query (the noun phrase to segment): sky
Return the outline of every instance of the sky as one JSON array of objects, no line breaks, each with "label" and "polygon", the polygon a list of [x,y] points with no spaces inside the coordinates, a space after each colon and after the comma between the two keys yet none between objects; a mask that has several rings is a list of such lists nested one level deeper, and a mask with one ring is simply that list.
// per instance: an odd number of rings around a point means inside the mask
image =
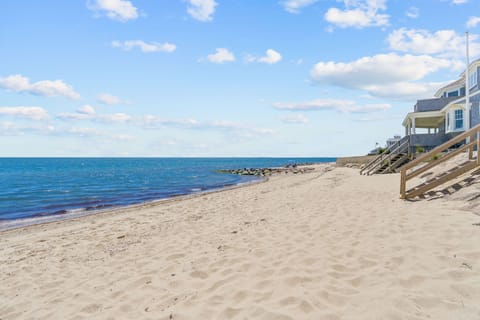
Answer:
[{"label": "sky", "polygon": [[0,156],[171,157],[303,157],[332,157],[364,154],[394,135],[404,135],[402,121],[418,99],[429,98],[443,85],[458,78],[465,66],[465,31],[470,33],[470,55],[472,60],[480,56],[480,1],[476,0],[68,0],[1,0],[0,5]]}]

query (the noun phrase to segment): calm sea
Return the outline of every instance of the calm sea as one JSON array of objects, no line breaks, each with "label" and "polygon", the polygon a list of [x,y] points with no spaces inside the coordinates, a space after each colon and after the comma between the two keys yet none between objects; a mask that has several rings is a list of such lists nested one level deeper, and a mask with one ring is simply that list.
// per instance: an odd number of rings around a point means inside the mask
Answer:
[{"label": "calm sea", "polygon": [[295,163],[314,163],[335,161],[335,158],[0,158],[0,220],[4,222],[27,218],[64,215],[73,212],[85,212],[135,204],[177,196],[212,190],[254,181],[256,177],[242,176],[216,173],[217,169],[226,169],[272,167],[283,166]]}]

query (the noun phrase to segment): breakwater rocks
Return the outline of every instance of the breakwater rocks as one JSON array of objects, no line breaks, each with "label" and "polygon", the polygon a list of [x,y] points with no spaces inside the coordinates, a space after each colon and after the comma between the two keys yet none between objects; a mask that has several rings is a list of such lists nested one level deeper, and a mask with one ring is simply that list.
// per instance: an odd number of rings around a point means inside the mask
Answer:
[{"label": "breakwater rocks", "polygon": [[217,170],[217,172],[222,173],[235,174],[240,175],[263,176],[270,176],[276,174],[301,174],[315,170],[313,167],[307,167],[289,166],[286,167],[278,168],[253,168],[235,169],[231,169]]}]

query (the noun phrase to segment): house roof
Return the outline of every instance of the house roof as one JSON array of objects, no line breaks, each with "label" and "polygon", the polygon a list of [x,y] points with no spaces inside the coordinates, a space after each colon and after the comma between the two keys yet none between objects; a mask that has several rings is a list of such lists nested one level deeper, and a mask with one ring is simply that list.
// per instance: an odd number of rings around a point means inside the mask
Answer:
[{"label": "house roof", "polygon": [[463,75],[462,74],[461,78],[454,81],[437,90],[434,96],[438,97],[442,96],[442,93],[446,90],[448,89],[458,87],[456,88],[463,86],[465,83],[465,76]]},{"label": "house roof", "polygon": [[421,112],[438,111],[443,109],[446,105],[455,100],[459,99],[458,95],[457,97],[444,97],[428,99],[417,100],[417,102],[414,107],[414,112]]},{"label": "house roof", "polygon": [[444,114],[440,111],[428,111],[430,112],[425,112],[421,113],[413,112],[407,114],[402,124],[405,128],[409,123],[411,115],[415,115],[416,127],[419,128],[432,128],[437,127],[444,117]]},{"label": "house roof", "polygon": [[[473,65],[478,63],[480,62],[480,58],[478,59],[477,59],[471,62],[469,66],[469,68],[473,66]],[[458,76],[463,77],[464,77],[465,73],[466,70],[465,70]]]},{"label": "house roof", "polygon": [[[465,96],[461,97],[451,97],[430,99],[418,100],[414,108],[417,108],[419,102],[430,102],[434,101],[440,104],[436,107],[443,105],[440,109],[432,110],[434,109],[427,110],[427,108],[423,108],[423,111],[417,111],[417,109],[413,112],[408,113],[405,117],[402,125],[406,127],[409,121],[410,117],[414,116],[417,120],[416,121],[416,126],[419,128],[428,128],[432,123],[439,122],[445,115],[446,110],[450,107],[465,104]],[[480,95],[480,90],[472,94],[470,97]],[[422,118],[422,120],[418,120]]]}]

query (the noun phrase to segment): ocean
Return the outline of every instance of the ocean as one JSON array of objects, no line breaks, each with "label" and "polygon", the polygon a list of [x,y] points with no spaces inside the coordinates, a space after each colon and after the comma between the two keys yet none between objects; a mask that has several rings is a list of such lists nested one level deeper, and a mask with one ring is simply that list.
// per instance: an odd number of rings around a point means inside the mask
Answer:
[{"label": "ocean", "polygon": [[71,213],[87,213],[107,209],[213,190],[253,182],[259,179],[258,177],[217,173],[216,170],[226,169],[276,167],[297,163],[310,163],[333,162],[336,158],[0,158],[0,222],[34,218],[62,216]]}]

